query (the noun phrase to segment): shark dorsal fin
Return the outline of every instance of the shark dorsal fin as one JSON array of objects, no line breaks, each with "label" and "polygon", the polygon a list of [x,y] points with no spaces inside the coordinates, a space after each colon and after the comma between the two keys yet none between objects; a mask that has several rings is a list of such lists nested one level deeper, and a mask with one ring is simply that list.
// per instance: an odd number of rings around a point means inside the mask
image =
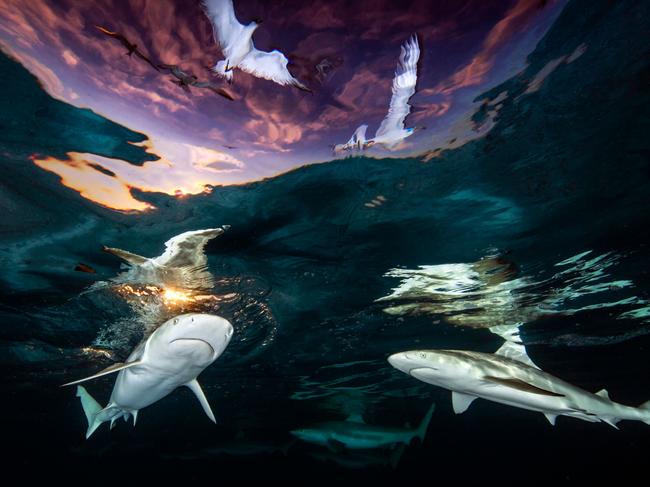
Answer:
[{"label": "shark dorsal fin", "polygon": [[134,362],[122,363],[116,363],[104,369],[98,373],[88,377],[75,381],[70,382],[62,385],[61,387],[78,384],[80,383],[123,370],[132,367],[136,366],[141,364],[141,361],[132,361]]},{"label": "shark dorsal fin", "polygon": [[595,393],[597,395],[608,400],[611,400],[608,392],[606,389],[603,389]]},{"label": "shark dorsal fin", "polygon": [[522,344],[515,343],[510,341],[506,341],[495,353],[496,354],[522,363],[531,366],[538,369],[537,365],[532,362],[527,353],[525,346]]},{"label": "shark dorsal fin", "polygon": [[471,404],[471,403],[478,397],[454,391],[452,391],[452,403],[455,414],[460,414],[466,411]]},{"label": "shark dorsal fin", "polygon": [[196,396],[200,403],[204,411],[211,421],[215,422],[216,424],[216,420],[209,404],[204,394],[200,385],[196,379],[195,379],[185,384]]},{"label": "shark dorsal fin", "polygon": [[365,423],[361,414],[357,413],[351,413],[346,419],[346,421],[350,422],[359,423]]}]

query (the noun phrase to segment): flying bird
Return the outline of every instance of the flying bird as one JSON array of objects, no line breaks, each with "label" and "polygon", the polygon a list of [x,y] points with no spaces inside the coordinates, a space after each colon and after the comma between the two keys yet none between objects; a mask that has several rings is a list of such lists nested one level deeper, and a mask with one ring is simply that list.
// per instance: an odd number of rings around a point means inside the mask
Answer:
[{"label": "flying bird", "polygon": [[184,72],[178,65],[161,64],[157,67],[163,70],[167,70],[177,79],[171,81],[184,89],[187,93],[191,92],[190,87],[199,88],[206,88],[223,97],[232,101],[235,99],[225,90],[218,87],[209,81],[199,82],[196,75]]},{"label": "flying bird", "polygon": [[196,289],[210,289],[214,284],[214,278],[207,268],[207,257],[204,251],[206,244],[229,229],[229,224],[222,227],[184,232],[166,241],[164,253],[156,257],[148,258],[119,248],[103,247],[103,251],[114,255],[131,265],[128,270],[112,280],[116,282],[133,284],[151,284],[165,288]]},{"label": "flying bird", "polygon": [[333,151],[336,153],[346,151],[357,150],[361,150],[365,149],[368,142],[366,139],[366,131],[369,126],[365,124],[358,127],[355,131],[351,138],[344,144],[337,144],[333,146]]},{"label": "flying bird", "polygon": [[267,52],[256,49],[252,40],[252,35],[260,23],[255,21],[243,26],[236,18],[232,0],[203,0],[203,6],[206,14],[212,24],[215,41],[219,44],[226,59],[217,62],[212,69],[217,75],[224,77],[231,83],[233,79],[233,70],[237,68],[254,76],[273,81],[281,85],[292,85],[301,90],[311,92],[306,86],[291,75],[287,68],[288,60],[282,52],[275,50]]},{"label": "flying bird", "polygon": [[400,55],[392,85],[392,96],[388,113],[380,125],[373,139],[367,140],[365,136],[367,125],[362,125],[358,127],[350,140],[345,144],[339,144],[334,147],[335,152],[352,150],[354,149],[363,150],[376,144],[380,144],[388,149],[392,149],[414,132],[417,128],[404,128],[404,121],[411,108],[408,102],[415,92],[417,77],[417,65],[420,53],[418,38],[414,35],[402,45]]},{"label": "flying bird", "polygon": [[134,54],[139,58],[146,62],[157,71],[160,71],[157,65],[152,62],[150,58],[143,54],[138,48],[137,44],[131,42],[123,35],[117,32],[111,31],[103,27],[96,25],[95,27],[101,32],[108,36],[118,40],[127,50],[127,54],[130,58]]}]

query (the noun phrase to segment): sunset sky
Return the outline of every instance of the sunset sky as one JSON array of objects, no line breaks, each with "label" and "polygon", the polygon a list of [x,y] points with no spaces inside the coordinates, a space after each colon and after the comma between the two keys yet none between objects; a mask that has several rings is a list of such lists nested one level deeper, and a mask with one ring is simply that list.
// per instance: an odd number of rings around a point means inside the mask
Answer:
[{"label": "sunset sky", "polygon": [[[477,107],[473,98],[523,69],[526,58],[563,8],[564,0],[352,1],[278,1],[234,0],[239,21],[264,20],[252,39],[261,50],[277,49],[288,55],[290,72],[314,91],[313,95],[235,71],[233,85],[229,87],[206,68],[223,58],[198,0],[0,0],[0,45],[39,78],[50,95],[79,107],[85,107],[149,137],[144,145],[161,159],[140,166],[91,154],[71,154],[63,161],[41,155],[32,159],[39,167],[58,173],[64,183],[104,206],[122,210],[147,208],[128,193],[130,187],[173,194],[202,192],[205,185],[240,183],[275,175],[300,165],[332,160],[331,145],[345,142],[360,123],[368,123],[371,136],[387,113],[392,79],[402,42],[415,32],[419,37],[422,51],[418,73],[418,84],[407,126],[426,126],[394,153],[375,147],[367,155],[378,157],[416,155],[447,144],[454,138],[454,147],[477,135],[468,119]],[[201,78],[223,84],[236,98],[234,103],[206,90],[194,89],[190,95],[172,83],[170,75],[157,72],[141,60],[127,57],[123,45],[97,31],[96,24],[122,33],[158,63],[177,64]],[[107,198],[87,194],[101,193],[104,186],[117,187]],[[315,67],[331,66],[322,76]],[[92,169],[98,165],[109,171]]]}]

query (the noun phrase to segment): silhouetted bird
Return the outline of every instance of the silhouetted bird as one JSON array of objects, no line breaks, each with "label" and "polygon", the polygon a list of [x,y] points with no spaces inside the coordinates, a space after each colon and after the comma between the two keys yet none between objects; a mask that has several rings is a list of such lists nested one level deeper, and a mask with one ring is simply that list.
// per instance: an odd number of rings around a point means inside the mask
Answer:
[{"label": "silhouetted bird", "polygon": [[137,45],[131,42],[123,35],[117,32],[114,32],[107,29],[98,25],[94,26],[101,32],[108,36],[118,40],[127,50],[127,55],[131,57],[134,54],[139,58],[146,62],[157,71],[160,69],[151,60],[139,50]]},{"label": "silhouetted bird", "polygon": [[189,93],[191,92],[190,87],[199,88],[206,88],[223,97],[232,101],[234,98],[228,92],[223,89],[218,87],[209,81],[199,82],[197,77],[193,74],[184,72],[178,65],[161,64],[157,66],[159,69],[166,70],[177,79],[171,81]]}]

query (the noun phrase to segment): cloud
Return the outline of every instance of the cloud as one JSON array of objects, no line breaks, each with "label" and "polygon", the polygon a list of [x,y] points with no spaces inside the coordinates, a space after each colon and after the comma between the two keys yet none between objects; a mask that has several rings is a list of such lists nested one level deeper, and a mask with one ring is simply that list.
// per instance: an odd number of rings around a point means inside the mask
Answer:
[{"label": "cloud", "polygon": [[[213,161],[193,169],[181,164],[175,155],[182,149],[155,144],[165,161],[173,161],[176,177],[188,177],[183,185],[187,191],[196,191],[200,181],[248,175],[269,175],[322,156],[322,147],[346,139],[360,123],[368,123],[372,134],[386,113],[391,94],[390,87],[401,44],[411,33],[418,33],[423,46],[413,120],[424,126],[442,118],[448,124],[458,111],[457,89],[474,86],[477,93],[500,60],[501,49],[529,28],[540,5],[538,0],[511,0],[508,4],[478,0],[450,2],[379,0],[334,0],[311,2],[288,0],[282,3],[235,0],[236,13],[243,23],[261,16],[264,21],[252,38],[259,49],[278,49],[289,56],[289,71],[315,89],[313,96],[236,70],[231,90],[238,100],[232,103],[208,91],[195,89],[189,94],[170,82],[170,74],[157,72],[136,56],[128,57],[122,44],[96,30],[96,24],[122,33],[156,63],[176,64],[204,80],[221,81],[206,68],[223,57],[213,38],[212,28],[198,1],[172,0],[93,0],[4,0],[0,15],[0,37],[41,80],[48,93],[102,113],[117,122],[149,132],[165,133],[168,139],[202,145],[232,144],[241,149],[236,153],[247,162],[246,168],[229,167],[226,161]],[[325,77],[316,67],[325,59],[332,64]],[[162,176],[160,186],[165,193],[175,183]],[[137,173],[124,175],[124,181],[142,177]]]},{"label": "cloud", "polygon": [[78,58],[69,50],[67,49],[62,52],[62,57],[66,63],[67,64],[72,67],[76,66],[79,62]]},{"label": "cloud", "polygon": [[151,205],[137,200],[131,195],[130,186],[124,181],[118,177],[110,175],[103,171],[99,170],[86,160],[84,154],[70,152],[67,159],[60,160],[52,157],[41,158],[33,157],[32,159],[35,164],[45,170],[56,173],[61,179],[62,184],[80,193],[83,197],[108,208],[120,211],[141,211],[152,209]]},{"label": "cloud", "polygon": [[204,193],[206,186],[222,185],[224,176],[242,171],[246,166],[242,161],[226,153],[197,145],[182,143],[175,143],[162,138],[154,137],[145,144],[138,144],[146,147],[147,152],[166,154],[163,158],[153,161],[147,161],[141,166],[135,166],[126,161],[100,156],[96,154],[69,152],[66,159],[33,156],[32,160],[38,167],[56,174],[61,178],[62,184],[80,193],[83,197],[108,208],[123,211],[141,211],[152,209],[151,205],[136,199],[131,193],[131,188],[147,192],[159,192],[174,196]]},{"label": "cloud", "polygon": [[524,31],[539,12],[540,8],[539,0],[519,0],[512,8],[506,12],[505,16],[492,27],[482,44],[479,52],[472,57],[469,62],[455,72],[447,79],[430,89],[423,90],[423,94],[430,95],[437,94],[450,95],[460,89],[478,85],[482,83],[494,65],[500,49],[515,35]]}]

